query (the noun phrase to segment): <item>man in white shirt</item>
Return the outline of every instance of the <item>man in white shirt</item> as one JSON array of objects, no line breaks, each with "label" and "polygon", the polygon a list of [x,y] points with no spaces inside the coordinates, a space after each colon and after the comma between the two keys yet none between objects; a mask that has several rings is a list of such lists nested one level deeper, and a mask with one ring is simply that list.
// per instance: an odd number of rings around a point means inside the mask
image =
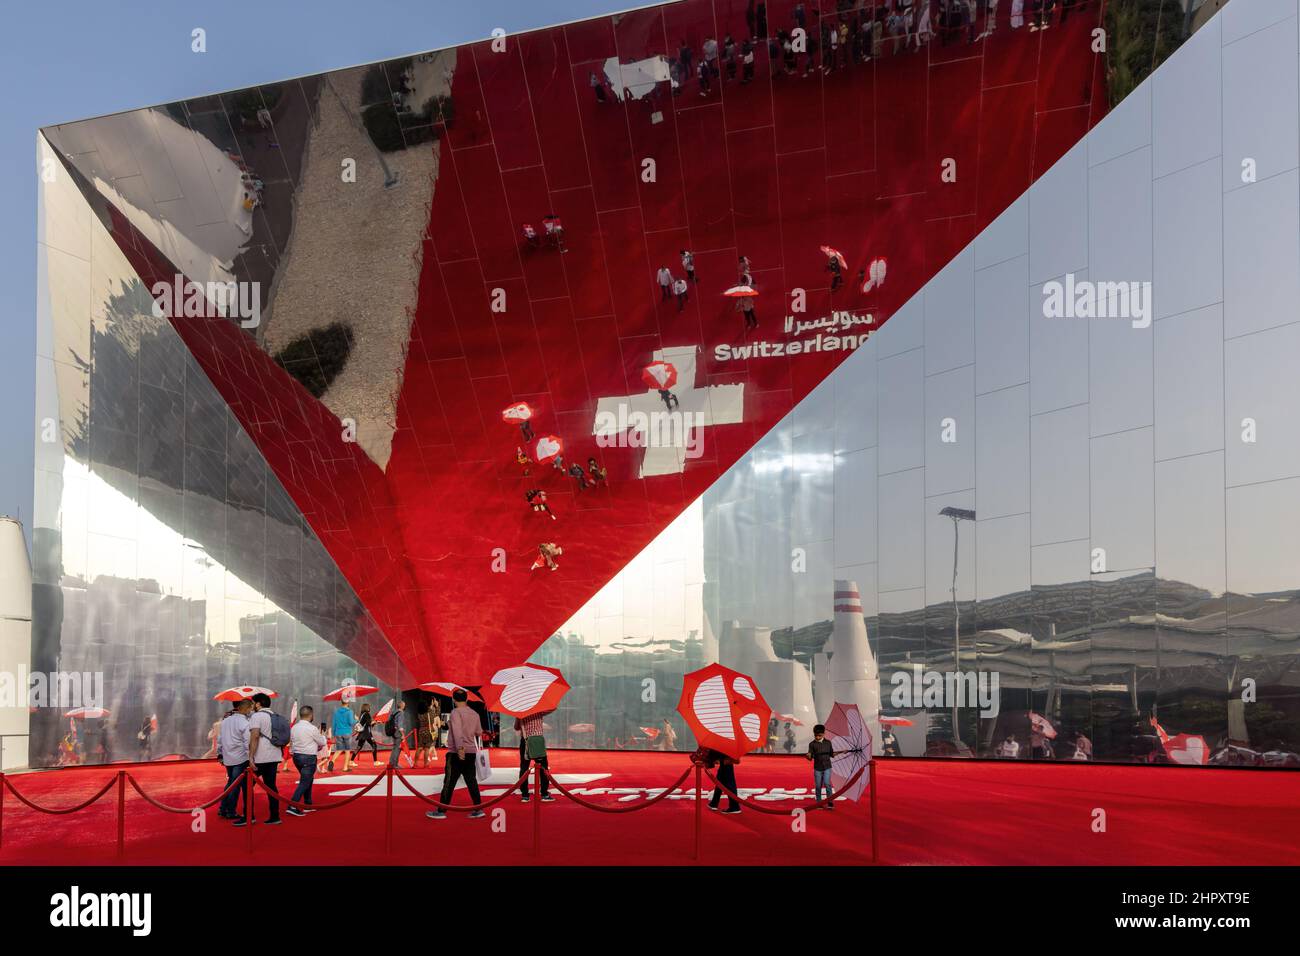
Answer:
[{"label": "man in white shirt", "polygon": [[[247,736],[249,715],[252,709],[252,700],[242,700],[233,704],[232,709],[220,722],[217,740],[218,755],[227,772],[227,788],[248,768]],[[218,816],[223,819],[235,819],[244,813],[236,814],[236,804],[241,801],[243,786],[226,793],[221,800]]]},{"label": "man in white shirt", "polygon": [[1021,747],[1014,734],[1009,734],[998,748],[997,755],[1004,758],[1011,759],[1017,759],[1019,755]]},{"label": "man in white shirt", "polygon": [[[272,793],[276,793],[276,776],[281,753],[272,743],[272,725],[269,695],[258,693],[252,699],[254,711],[248,722],[246,733],[248,750],[252,764],[258,776]],[[266,825],[277,825],[281,823],[278,799],[268,795],[269,812]],[[245,815],[234,821],[234,826],[241,827],[253,821],[253,807],[245,807]]]},{"label": "man in white shirt", "polygon": [[671,272],[666,266],[662,266],[658,271],[657,276],[657,280],[661,290],[661,301],[665,301],[669,299],[671,295],[671,287],[673,283],[673,277]]},{"label": "man in white shirt", "polygon": [[[327,740],[314,723],[314,710],[309,706],[302,706],[298,712],[298,719],[293,725],[290,732],[290,748],[292,759],[299,773],[299,781],[291,797],[292,801],[312,804],[312,786],[319,754],[327,748]],[[305,816],[307,812],[291,804],[286,810],[287,815]]]},{"label": "man in white shirt", "polygon": [[679,309],[679,313],[683,311],[688,298],[688,289],[687,282],[683,279],[678,279],[674,282],[673,289],[677,296]]}]

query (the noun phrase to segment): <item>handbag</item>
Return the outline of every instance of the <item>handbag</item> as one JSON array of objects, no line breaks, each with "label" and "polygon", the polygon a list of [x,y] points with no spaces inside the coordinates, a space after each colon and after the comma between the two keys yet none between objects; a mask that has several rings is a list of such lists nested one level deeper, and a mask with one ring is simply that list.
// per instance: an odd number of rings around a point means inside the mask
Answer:
[{"label": "handbag", "polygon": [[475,755],[476,771],[476,777],[479,783],[488,781],[491,776],[492,771],[489,752],[483,746],[480,738],[476,737],[475,741],[478,749]]},{"label": "handbag", "polygon": [[525,751],[529,759],[544,759],[547,755],[544,736],[540,735],[534,735],[526,738],[525,747]]}]

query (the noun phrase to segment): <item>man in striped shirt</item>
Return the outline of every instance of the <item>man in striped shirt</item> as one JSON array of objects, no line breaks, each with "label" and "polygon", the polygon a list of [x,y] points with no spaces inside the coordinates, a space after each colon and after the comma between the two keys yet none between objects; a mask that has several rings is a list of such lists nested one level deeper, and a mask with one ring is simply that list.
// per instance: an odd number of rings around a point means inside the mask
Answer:
[{"label": "man in striped shirt", "polygon": [[[554,802],[554,798],[549,793],[549,784],[547,775],[548,759],[545,754],[544,725],[543,718],[552,712],[548,711],[516,719],[514,728],[520,735],[520,773],[522,777],[529,768],[528,741],[534,737],[541,738],[535,746],[543,753],[535,761],[542,769],[540,788],[540,798],[542,802]],[[530,802],[528,782],[528,777],[524,777],[521,787],[521,802]]]}]

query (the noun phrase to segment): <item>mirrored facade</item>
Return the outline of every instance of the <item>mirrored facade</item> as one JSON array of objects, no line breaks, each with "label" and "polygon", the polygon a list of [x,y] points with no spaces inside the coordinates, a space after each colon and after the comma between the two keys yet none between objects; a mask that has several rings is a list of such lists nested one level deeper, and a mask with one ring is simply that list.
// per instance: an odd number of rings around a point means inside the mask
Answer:
[{"label": "mirrored facade", "polygon": [[[103,670],[111,716],[104,752],[125,757],[148,717],[154,752],[200,748],[220,684],[257,683],[309,702],[350,676],[397,693],[434,679],[474,686],[528,657],[562,668],[574,688],[550,723],[560,746],[691,746],[674,709],[683,674],[713,659],[753,672],[798,746],[835,699],[911,720],[894,726],[900,752],[988,754],[1040,718],[1089,737],[1099,759],[1154,752],[1152,734],[1224,736],[1255,748],[1266,703],[1278,741],[1292,740],[1284,679],[1254,662],[1295,654],[1276,613],[1291,585],[1284,561],[1252,536],[1277,530],[1294,444],[1265,426],[1243,451],[1234,422],[1277,420],[1289,395],[1258,367],[1282,355],[1293,291],[1295,112],[1282,94],[1262,113],[1248,92],[1267,63],[1296,71],[1294,2],[1237,12],[1221,3],[1072,2],[1027,11],[1010,4],[685,0],[533,33],[45,129],[39,134],[41,276],[33,671]],[[947,706],[893,707],[895,673],[999,673],[997,718]],[[1117,286],[1154,312],[1146,325],[1045,315],[1045,292],[1065,282]],[[69,726],[62,714],[42,714],[36,752],[51,753]],[[1260,690],[1255,705],[1226,709],[1247,678]],[[1218,538],[1211,520],[1214,461],[1220,466]]]}]

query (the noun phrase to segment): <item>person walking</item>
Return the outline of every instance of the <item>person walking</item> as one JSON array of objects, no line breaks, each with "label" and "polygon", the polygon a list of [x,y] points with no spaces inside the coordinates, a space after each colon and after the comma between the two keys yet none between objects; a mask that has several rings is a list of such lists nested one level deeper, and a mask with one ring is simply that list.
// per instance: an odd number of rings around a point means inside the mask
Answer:
[{"label": "person walking", "polygon": [[356,724],[358,728],[354,751],[349,752],[348,761],[349,768],[353,763],[358,762],[360,753],[368,743],[372,752],[372,763],[377,769],[378,761],[378,748],[373,736],[373,717],[369,703],[362,703],[361,712]]},{"label": "person walking", "polygon": [[716,784],[709,801],[708,808],[713,811],[718,811],[724,786],[727,790],[727,807],[721,812],[729,814],[737,814],[743,811],[736,799],[738,792],[734,767],[738,761],[720,752],[702,747],[693,758],[709,769],[716,768]]},{"label": "person walking", "polygon": [[[482,722],[478,713],[468,706],[467,691],[458,687],[452,692],[453,709],[448,719],[448,748],[443,786],[440,797],[440,804],[450,805],[458,781],[463,778],[476,809],[469,814],[469,818],[482,818],[486,814],[479,808],[481,801],[477,779],[477,755],[483,730]],[[425,813],[429,819],[445,819],[446,812],[440,807]]]},{"label": "person walking", "polygon": [[[253,714],[249,719],[246,732],[248,750],[253,768],[268,791],[268,811],[267,825],[280,825],[279,802],[276,796],[276,778],[280,757],[281,746],[276,743],[276,723],[284,723],[284,738],[288,737],[287,721],[273,714],[270,708],[271,700],[266,693],[253,694]],[[235,820],[233,825],[240,827],[254,822],[254,806],[245,806],[245,815]]]},{"label": "person walking", "polygon": [[422,702],[418,710],[417,727],[417,742],[418,750],[415,760],[415,765],[422,767],[432,767],[436,760],[435,732],[434,728],[437,717],[435,709],[437,705],[435,700],[434,705]]},{"label": "person walking", "polygon": [[404,740],[407,731],[406,700],[399,700],[385,727],[385,732],[393,740],[388,763],[390,767],[396,768],[399,764],[400,755],[403,748]]},{"label": "person walking", "polygon": [[663,751],[674,751],[677,735],[669,719],[665,717],[662,722],[662,728],[658,742],[659,749]]},{"label": "person walking", "polygon": [[154,732],[154,724],[153,719],[150,715],[145,717],[137,734],[140,762],[149,762],[152,758],[152,739]]},{"label": "person walking", "polygon": [[673,277],[671,271],[665,266],[661,266],[656,275],[658,284],[661,290],[661,301],[666,301],[670,299],[673,282]]},{"label": "person walking", "polygon": [[756,315],[753,296],[742,296],[737,299],[736,311],[741,311],[745,325],[745,330],[750,330],[758,328],[758,321]]},{"label": "person walking", "polygon": [[524,777],[520,790],[521,802],[530,802],[528,779],[525,775],[534,761],[542,768],[540,787],[540,802],[554,802],[554,797],[550,796],[547,773],[548,763],[544,734],[544,717],[552,712],[548,712],[515,719],[514,729],[520,734],[520,775]]},{"label": "person walking", "polygon": [[[247,740],[249,716],[252,711],[252,701],[245,699],[234,703],[232,709],[220,722],[217,746],[218,756],[226,770],[228,787],[247,770],[249,765]],[[224,794],[220,802],[218,816],[223,819],[235,820],[246,814],[246,807],[236,814],[236,805],[243,803],[243,787],[238,787]]]},{"label": "person walking", "polygon": [[[334,712],[332,726],[334,741],[334,747],[337,754],[341,754],[344,762],[342,772],[347,773],[352,769],[352,756],[353,736],[356,719],[349,702],[345,700],[341,702],[341,706]],[[328,770],[332,772],[334,768],[333,761],[329,761]]]},{"label": "person walking", "polygon": [[[291,797],[291,801],[312,804],[312,786],[320,752],[327,748],[326,738],[315,725],[313,707],[301,706],[298,712],[298,719],[293,725],[290,732],[290,751],[299,775],[299,781]],[[286,810],[287,815],[305,816],[307,812],[291,804]]]},{"label": "person walking", "polygon": [[680,251],[682,265],[686,274],[686,278],[693,283],[698,283],[695,268],[693,252],[684,249]]},{"label": "person walking", "polygon": [[680,314],[684,310],[688,297],[688,286],[686,280],[682,279],[677,279],[674,283],[673,289],[677,297],[679,312]]}]

